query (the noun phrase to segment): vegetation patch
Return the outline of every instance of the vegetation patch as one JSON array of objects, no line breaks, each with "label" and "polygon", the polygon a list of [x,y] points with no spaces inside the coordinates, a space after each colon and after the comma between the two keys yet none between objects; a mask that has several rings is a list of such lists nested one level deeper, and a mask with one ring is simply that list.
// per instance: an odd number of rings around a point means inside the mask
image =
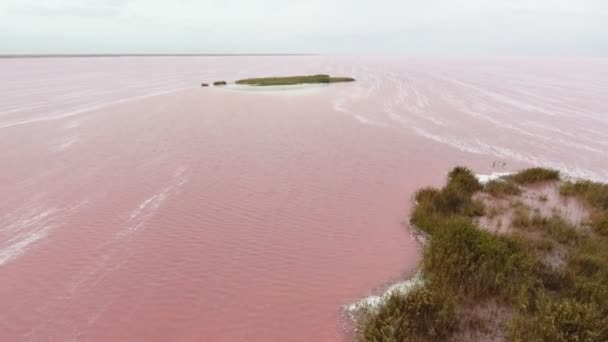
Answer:
[{"label": "vegetation patch", "polygon": [[485,212],[485,208],[482,202],[472,198],[473,193],[482,189],[482,186],[470,169],[462,167],[457,167],[448,174],[448,183],[443,189],[425,188],[416,192],[415,199],[417,204],[411,216],[411,222],[419,229],[427,233],[431,233],[443,224],[448,218],[461,217],[471,217],[482,216]]},{"label": "vegetation patch", "polygon": [[[429,236],[424,247],[421,271],[424,281],[409,293],[394,293],[384,305],[359,317],[357,335],[358,341],[425,341],[466,340],[476,336],[516,341],[608,341],[608,238],[599,227],[604,227],[608,219],[608,192],[606,185],[594,183],[566,183],[562,188],[562,194],[578,197],[594,210],[592,221],[595,231],[572,225],[558,215],[543,217],[539,211],[532,211],[519,200],[510,200],[510,209],[513,215],[512,229],[500,234],[481,229],[476,223],[476,216],[488,215],[481,204],[474,200],[474,195],[481,190],[495,197],[508,196],[521,196],[522,189],[499,183],[482,186],[468,168],[457,167],[448,174],[447,184],[442,189],[424,188],[416,193],[416,205],[410,218],[414,226]],[[545,169],[532,169],[522,171],[505,182],[515,182],[522,187],[539,182],[559,180],[559,172]],[[497,309],[491,319],[480,319],[488,310],[483,306],[493,302]],[[546,263],[556,255],[560,255],[560,263]]]},{"label": "vegetation patch", "polygon": [[541,182],[554,181],[559,181],[560,177],[559,171],[551,169],[541,168],[529,168],[521,171],[508,177],[517,183],[522,184],[532,184]]},{"label": "vegetation patch", "polygon": [[365,341],[423,341],[442,340],[448,338],[456,327],[456,315],[454,301],[447,294],[431,287],[417,287],[406,295],[393,294],[377,312],[363,317],[361,322],[360,340]]},{"label": "vegetation patch", "polygon": [[591,216],[591,225],[595,230],[598,233],[604,236],[608,236],[608,210],[601,210],[603,211],[598,211]]},{"label": "vegetation patch", "polygon": [[223,86],[227,85],[227,82],[225,81],[216,81],[212,84],[215,86]]},{"label": "vegetation patch", "polygon": [[354,82],[355,78],[345,77],[331,77],[330,75],[320,74],[319,75],[301,76],[277,77],[255,78],[244,79],[236,81],[236,84],[258,86],[272,86],[287,85],[310,84],[322,84],[344,82]]},{"label": "vegetation patch", "polygon": [[537,301],[533,313],[517,316],[512,323],[512,328],[509,335],[509,340],[516,341],[558,341],[562,342],[579,341],[605,341],[605,326],[606,320],[596,303],[585,303],[569,298],[552,299],[544,295]]},{"label": "vegetation patch", "polygon": [[592,211],[591,219],[590,223],[593,229],[599,234],[604,236],[608,236],[608,184],[599,183],[587,181],[579,181],[577,182],[567,182],[561,186],[560,193],[563,195],[577,197],[587,205]]},{"label": "vegetation patch", "polygon": [[602,210],[608,210],[608,184],[599,183],[587,181],[578,181],[576,182],[567,182],[561,186],[560,192],[562,195],[578,197],[591,207]]},{"label": "vegetation patch", "polygon": [[508,180],[503,180],[499,179],[497,180],[493,180],[485,184],[484,191],[496,198],[500,198],[510,196],[519,196],[521,193],[521,189],[517,185],[512,182]]},{"label": "vegetation patch", "polygon": [[445,288],[453,295],[457,297],[470,297],[480,299],[499,296],[503,299],[508,300],[515,297],[531,283],[534,261],[528,254],[522,241],[511,236],[503,236],[494,234],[478,229],[469,218],[456,218],[444,222],[440,230],[433,235],[429,244],[424,252],[422,269],[429,282]]}]

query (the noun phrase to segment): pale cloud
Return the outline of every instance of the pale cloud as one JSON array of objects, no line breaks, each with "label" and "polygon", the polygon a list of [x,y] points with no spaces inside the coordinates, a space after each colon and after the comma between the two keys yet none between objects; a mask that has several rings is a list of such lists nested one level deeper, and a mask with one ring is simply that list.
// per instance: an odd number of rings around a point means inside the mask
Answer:
[{"label": "pale cloud", "polygon": [[608,30],[604,22],[608,17],[608,0],[459,0],[298,0],[78,0],[0,0],[0,53],[25,53],[184,52],[315,52],[449,54],[557,54],[608,55]]},{"label": "pale cloud", "polygon": [[98,16],[110,16],[118,14],[121,8],[127,2],[120,0],[103,0],[86,3],[88,2],[69,0],[52,0],[43,2],[39,1],[23,0],[18,2],[6,2],[4,6],[5,10],[9,14],[35,17],[39,16],[44,17],[60,16],[75,17]]}]

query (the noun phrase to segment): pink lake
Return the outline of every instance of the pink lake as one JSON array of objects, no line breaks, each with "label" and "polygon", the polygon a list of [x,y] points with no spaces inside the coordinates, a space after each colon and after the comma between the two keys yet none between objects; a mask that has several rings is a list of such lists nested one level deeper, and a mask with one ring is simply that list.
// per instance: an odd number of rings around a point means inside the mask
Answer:
[{"label": "pink lake", "polygon": [[[569,176],[608,182],[608,59],[418,59],[379,57],[293,56],[233,57],[152,57],[0,59],[0,340],[12,341],[348,341],[350,327],[342,308],[414,273],[419,259],[419,248],[405,225],[413,193],[418,187],[441,184],[448,170],[458,164],[468,165],[477,172],[508,171],[533,165],[557,168]],[[284,90],[245,91],[235,88],[201,88],[199,83],[259,76],[315,73],[356,77],[355,83]],[[494,160],[508,163],[505,168],[492,168]]]}]

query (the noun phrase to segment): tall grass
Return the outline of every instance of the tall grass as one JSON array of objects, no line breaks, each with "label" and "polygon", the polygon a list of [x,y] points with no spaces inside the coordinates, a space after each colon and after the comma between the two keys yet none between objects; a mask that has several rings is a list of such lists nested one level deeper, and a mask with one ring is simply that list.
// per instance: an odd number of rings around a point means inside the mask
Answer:
[{"label": "tall grass", "polygon": [[389,342],[426,341],[445,340],[455,330],[457,321],[454,300],[448,294],[430,286],[414,288],[407,296],[393,294],[377,313],[365,317],[359,337],[359,341]]},{"label": "tall grass", "polygon": [[473,200],[472,195],[474,192],[480,190],[482,186],[474,175],[471,170],[463,167],[456,167],[448,175],[448,183],[443,189],[425,188],[420,190],[416,193],[415,198],[417,204],[412,213],[411,218],[412,223],[425,232],[430,233],[440,226],[448,218],[456,216],[471,217],[482,216],[485,212],[485,208],[482,202]]},{"label": "tall grass", "polygon": [[576,182],[568,182],[562,185],[560,191],[562,195],[578,197],[583,200],[589,205],[594,208],[605,210],[608,209],[608,184],[599,183],[588,181],[580,181]]},{"label": "tall grass", "polygon": [[517,183],[522,184],[530,184],[549,181],[556,181],[560,179],[560,175],[559,171],[551,169],[542,168],[536,167],[538,168],[531,168],[523,170],[509,177],[511,179]]},{"label": "tall grass", "polygon": [[502,198],[508,196],[517,196],[521,194],[521,189],[517,185],[512,182],[508,180],[493,180],[484,185],[484,191],[496,198]]},{"label": "tall grass", "polygon": [[449,288],[453,295],[473,297],[481,300],[485,298],[498,296],[506,300],[515,297],[532,283],[532,269],[535,261],[526,251],[525,245],[517,238],[497,235],[478,229],[470,219],[456,218],[444,222],[442,227],[433,234],[430,244],[424,251],[422,268],[424,273],[432,283],[437,283]]},{"label": "tall grass", "polygon": [[535,310],[531,314],[519,315],[513,319],[508,338],[512,341],[554,341],[558,342],[585,341],[606,341],[606,320],[597,304],[593,303],[582,303],[570,298],[553,299],[543,294],[536,302]]},{"label": "tall grass", "polygon": [[604,236],[608,236],[608,184],[598,183],[587,181],[580,181],[576,182],[568,182],[562,185],[560,189],[561,194],[567,196],[573,196],[578,198],[584,202],[592,211],[591,220],[591,225],[596,232]]}]

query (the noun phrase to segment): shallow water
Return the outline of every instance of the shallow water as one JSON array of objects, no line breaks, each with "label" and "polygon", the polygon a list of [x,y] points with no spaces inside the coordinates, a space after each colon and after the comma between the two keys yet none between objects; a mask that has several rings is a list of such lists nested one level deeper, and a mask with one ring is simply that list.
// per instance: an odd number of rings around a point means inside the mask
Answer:
[{"label": "shallow water", "polygon": [[[305,57],[170,57],[10,59],[0,61],[0,188],[0,332],[0,340],[295,341],[335,341],[344,338],[347,326],[341,308],[413,272],[418,260],[417,244],[400,222],[406,220],[412,192],[420,186],[441,183],[449,167],[465,163],[480,172],[502,172],[533,164],[559,168],[570,175],[608,181],[608,64],[608,59],[563,60],[527,59],[441,60],[309,56]],[[359,82],[290,91],[254,92],[199,87],[200,83],[259,76],[315,73],[355,77]],[[506,168],[491,168],[494,160],[507,162]]]}]

